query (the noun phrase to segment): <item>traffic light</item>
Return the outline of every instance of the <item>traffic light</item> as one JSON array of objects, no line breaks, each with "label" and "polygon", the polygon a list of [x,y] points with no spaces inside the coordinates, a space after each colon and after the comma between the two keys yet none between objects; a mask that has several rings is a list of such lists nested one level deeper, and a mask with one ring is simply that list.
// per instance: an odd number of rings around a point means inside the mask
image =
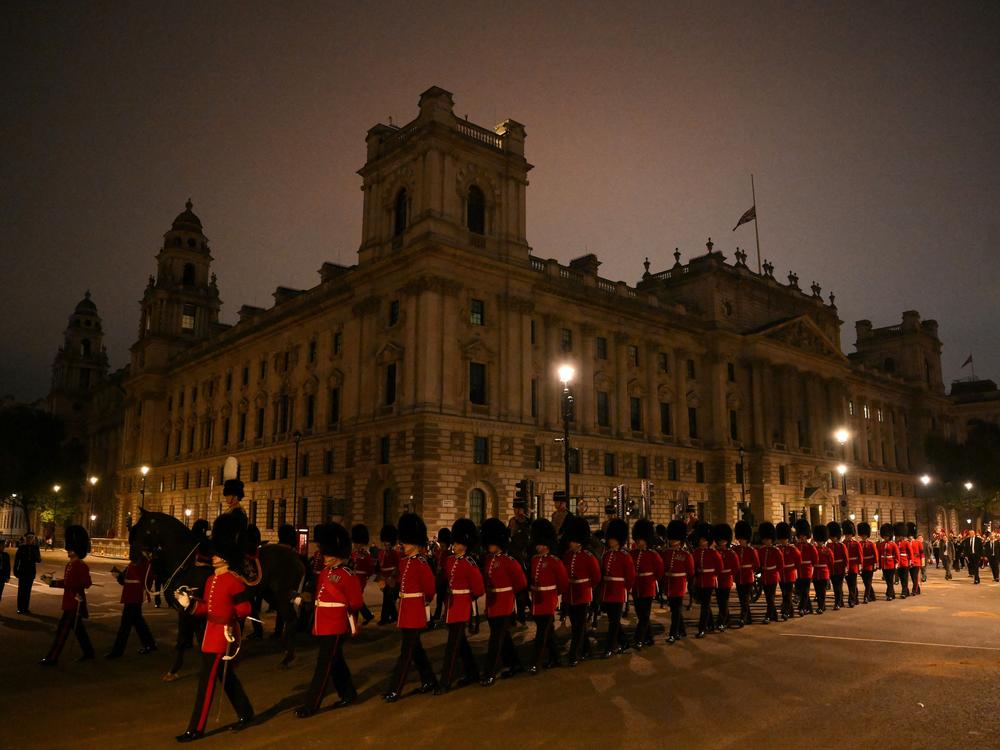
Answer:
[{"label": "traffic light", "polygon": [[534,481],[527,479],[522,479],[515,484],[515,495],[514,497],[515,505],[528,508],[533,497],[534,491]]}]

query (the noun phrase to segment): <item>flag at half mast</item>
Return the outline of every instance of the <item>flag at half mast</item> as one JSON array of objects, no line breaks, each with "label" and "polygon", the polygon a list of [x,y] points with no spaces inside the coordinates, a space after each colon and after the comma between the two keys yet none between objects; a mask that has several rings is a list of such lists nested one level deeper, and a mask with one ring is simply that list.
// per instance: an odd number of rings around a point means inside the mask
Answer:
[{"label": "flag at half mast", "polygon": [[756,220],[755,205],[753,205],[741,216],[733,230],[734,231],[742,225]]}]

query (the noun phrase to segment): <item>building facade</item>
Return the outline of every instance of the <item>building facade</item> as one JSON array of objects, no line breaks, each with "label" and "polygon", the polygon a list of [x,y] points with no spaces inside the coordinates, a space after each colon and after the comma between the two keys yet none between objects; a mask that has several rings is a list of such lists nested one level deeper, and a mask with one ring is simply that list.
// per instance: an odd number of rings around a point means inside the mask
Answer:
[{"label": "building facade", "polygon": [[[317,285],[305,290],[277,287],[270,309],[242,306],[235,326],[219,323],[220,298],[207,238],[190,202],[166,234],[141,304],[138,338],[120,378],[120,418],[107,417],[104,432],[120,421],[115,485],[116,528],[124,531],[140,502],[140,466],[150,466],[143,493],[144,506],[185,518],[210,517],[220,509],[221,466],[229,454],[239,458],[251,518],[272,540],[281,522],[309,526],[331,518],[378,527],[408,508],[423,513],[430,527],[510,513],[515,483],[528,478],[550,511],[552,492],[563,488],[562,391],[556,368],[574,365],[570,488],[581,513],[598,514],[614,486],[625,485],[633,498],[651,491],[653,518],[663,522],[690,505],[707,520],[731,522],[748,511],[757,521],[803,515],[814,522],[841,518],[928,521],[928,508],[916,489],[926,434],[954,429],[941,378],[938,326],[911,311],[889,329],[858,322],[856,354],[842,354],[837,307],[815,282],[805,291],[794,274],[779,282],[770,263],[756,273],[741,250],[730,261],[708,241],[704,254],[655,272],[650,261],[635,286],[602,278],[594,254],[563,264],[533,253],[527,241],[525,127],[510,119],[489,130],[454,116],[451,93],[432,87],[420,97],[418,117],[402,127],[378,124],[367,133],[367,160],[362,168],[363,224],[357,265],[323,264]],[[847,465],[846,500],[836,466]],[[843,426],[850,436],[842,447],[832,435]]]}]

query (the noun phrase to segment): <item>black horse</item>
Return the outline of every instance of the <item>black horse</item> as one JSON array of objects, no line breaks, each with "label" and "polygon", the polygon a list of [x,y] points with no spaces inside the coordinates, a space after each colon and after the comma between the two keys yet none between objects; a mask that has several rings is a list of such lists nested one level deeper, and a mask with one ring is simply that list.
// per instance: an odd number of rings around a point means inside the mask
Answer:
[{"label": "black horse", "polygon": [[[149,557],[154,578],[167,602],[178,611],[178,657],[183,651],[182,640],[189,644],[192,627],[191,616],[179,610],[173,594],[180,586],[187,586],[196,598],[202,593],[206,580],[213,572],[211,566],[196,565],[196,552],[197,542],[190,530],[178,519],[163,513],[141,510],[139,519],[129,533],[130,546],[139,550]],[[294,634],[297,618],[293,602],[305,574],[305,567],[295,551],[285,545],[265,545],[260,550],[261,577],[252,592],[255,599],[260,598],[281,616],[286,624],[283,636],[284,654],[281,665],[286,666],[294,660],[295,652]],[[153,588],[153,581],[148,581],[147,588]]]}]

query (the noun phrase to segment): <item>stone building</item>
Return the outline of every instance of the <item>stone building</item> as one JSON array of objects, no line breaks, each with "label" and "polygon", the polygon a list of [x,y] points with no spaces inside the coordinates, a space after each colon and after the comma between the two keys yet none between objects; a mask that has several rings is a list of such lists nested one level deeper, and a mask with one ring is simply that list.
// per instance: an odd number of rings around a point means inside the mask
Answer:
[{"label": "stone building", "polygon": [[[614,486],[625,484],[633,497],[651,490],[655,520],[665,520],[687,505],[713,521],[736,520],[744,494],[756,521],[803,514],[814,522],[854,514],[856,519],[912,520],[927,517],[913,480],[923,467],[923,440],[931,430],[952,430],[941,374],[937,324],[907,311],[900,325],[880,329],[858,322],[856,354],[842,354],[837,308],[815,282],[804,291],[793,273],[780,282],[769,263],[757,274],[738,250],[732,263],[708,241],[704,254],[654,273],[647,267],[636,285],[602,278],[594,254],[563,264],[534,253],[527,240],[525,127],[510,119],[489,130],[454,116],[451,93],[433,87],[420,96],[418,117],[402,127],[378,124],[369,131],[362,176],[363,228],[356,266],[322,265],[317,286],[304,290],[277,287],[271,308],[241,307],[236,325],[219,324],[220,299],[207,238],[190,202],[166,233],[141,304],[139,335],[122,378],[121,462],[116,490],[120,530],[139,502],[141,464],[152,468],[145,482],[145,506],[180,516],[211,517],[220,507],[221,466],[227,454],[239,457],[249,513],[268,539],[285,520],[308,526],[331,517],[378,527],[408,507],[422,512],[432,528],[463,516],[508,515],[516,482],[529,478],[547,503],[563,483],[560,364],[574,365],[570,491],[583,512],[596,513]],[[848,470],[846,505],[835,468],[843,461]],[[851,433],[846,447],[835,443],[832,433],[841,426]]]}]

